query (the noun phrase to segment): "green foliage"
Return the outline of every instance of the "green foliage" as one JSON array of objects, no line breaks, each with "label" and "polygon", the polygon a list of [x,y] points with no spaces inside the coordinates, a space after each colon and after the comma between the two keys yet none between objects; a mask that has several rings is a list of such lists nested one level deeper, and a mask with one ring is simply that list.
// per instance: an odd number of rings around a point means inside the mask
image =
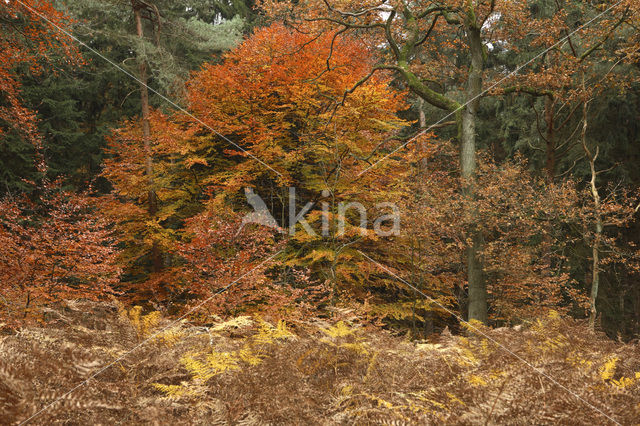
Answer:
[{"label": "green foliage", "polygon": [[[91,51],[80,48],[87,63],[74,69],[61,69],[47,75],[37,75],[24,68],[20,73],[23,88],[21,94],[25,107],[36,111],[38,129],[44,141],[44,155],[48,167],[47,174],[52,178],[63,176],[73,188],[84,188],[99,173],[106,146],[105,135],[123,119],[140,114],[140,100],[137,82]],[[152,29],[149,25],[145,30],[150,37],[142,43],[135,34],[131,4],[114,0],[106,1],[67,0],[56,5],[75,20],[72,30],[75,36],[135,77],[138,72],[136,58],[141,58],[147,62],[151,71],[150,87],[181,104],[184,94],[184,84],[190,73],[206,61],[215,60],[216,56],[234,46],[240,41],[245,30],[245,19],[231,11],[223,18],[210,15],[211,2],[204,2],[196,7],[188,2],[157,2],[162,18],[159,46],[152,43]],[[16,131],[3,135],[0,144],[0,193],[30,189],[29,181],[37,181],[39,176],[34,166],[34,150],[32,144]],[[64,52],[51,52],[52,62],[64,64]],[[152,102],[160,107],[170,107],[163,100],[152,94]],[[99,181],[96,188],[103,191],[109,190],[105,181]],[[197,10],[207,11],[203,18]]]}]

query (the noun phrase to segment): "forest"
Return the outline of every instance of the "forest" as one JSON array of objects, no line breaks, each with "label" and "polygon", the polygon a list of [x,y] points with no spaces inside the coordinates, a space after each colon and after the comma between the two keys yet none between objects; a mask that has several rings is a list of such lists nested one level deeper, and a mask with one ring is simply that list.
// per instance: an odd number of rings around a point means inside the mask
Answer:
[{"label": "forest", "polygon": [[640,0],[3,0],[0,9],[0,424],[200,424],[204,425],[347,424],[638,424],[640,409]]}]

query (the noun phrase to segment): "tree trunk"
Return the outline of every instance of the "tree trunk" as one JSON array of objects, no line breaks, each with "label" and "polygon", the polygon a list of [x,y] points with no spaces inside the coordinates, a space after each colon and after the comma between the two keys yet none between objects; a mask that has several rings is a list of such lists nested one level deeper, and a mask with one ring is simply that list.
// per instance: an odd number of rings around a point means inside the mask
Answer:
[{"label": "tree trunk", "polygon": [[546,130],[546,158],[545,167],[549,182],[553,182],[555,180],[556,160],[556,147],[555,140],[554,117],[554,112],[555,102],[551,96],[547,95],[545,98],[545,121],[547,129]]},{"label": "tree trunk", "polygon": [[[600,209],[601,202],[598,190],[596,184],[596,179],[597,173],[595,169],[595,160],[597,155],[590,159],[591,179],[590,185],[594,204],[594,209],[596,213],[596,218],[594,239],[592,247],[592,285],[590,295],[590,311],[589,324],[591,328],[594,328],[597,314],[596,304],[599,288],[599,261],[600,247],[603,230],[603,224]],[[586,120],[584,126],[586,129]]]},{"label": "tree trunk", "polygon": [[[418,97],[418,105],[419,121],[420,129],[426,129],[427,125],[426,121],[426,117],[424,109],[424,105],[425,101],[422,97]],[[423,139],[420,143],[420,155],[424,156],[420,161],[421,172],[426,170],[428,165],[427,162],[428,162],[426,154],[427,150],[427,142]]]},{"label": "tree trunk", "polygon": [[461,173],[463,181],[463,194],[466,200],[465,214],[470,224],[471,244],[466,248],[467,264],[468,292],[468,319],[480,321],[486,323],[488,319],[487,294],[482,265],[479,254],[482,249],[482,236],[476,224],[476,213],[473,203],[475,196],[476,148],[476,126],[479,97],[482,91],[483,51],[480,29],[473,23],[467,26],[471,57],[471,64],[466,93],[466,105],[461,114],[460,136],[461,152]]},{"label": "tree trunk", "polygon": [[[475,319],[486,323],[488,318],[487,311],[487,294],[483,274],[483,269],[479,256],[482,249],[483,239],[476,224],[476,213],[473,207],[475,195],[476,143],[475,144],[477,112],[480,97],[482,93],[482,84],[484,61],[484,47],[482,43],[481,32],[482,23],[478,22],[475,12],[475,6],[471,0],[467,0],[464,27],[468,40],[471,63],[465,94],[465,102],[464,107],[455,100],[433,90],[419,79],[411,70],[408,64],[408,52],[398,49],[392,36],[387,31],[387,39],[391,46],[396,46],[395,50],[398,61],[397,67],[393,67],[403,78],[409,87],[414,93],[425,101],[434,106],[456,114],[460,145],[460,157],[463,186],[462,191],[466,200],[465,215],[471,225],[469,230],[470,244],[466,251],[469,294],[468,295],[469,319]],[[395,12],[391,12],[390,19],[394,16]]]},{"label": "tree trunk", "polygon": [[[587,124],[588,100],[583,103],[583,124],[581,136],[582,144],[585,155],[589,163],[591,176],[590,183],[590,189],[593,200],[593,205],[595,213],[595,224],[594,237],[592,245],[592,285],[590,295],[590,304],[589,327],[594,328],[597,314],[596,303],[599,287],[599,263],[600,247],[603,230],[603,223],[600,209],[601,205],[601,200],[597,186],[597,172],[595,164],[599,153],[599,148],[597,145],[594,153],[588,147],[586,138]],[[584,73],[583,75],[583,90],[584,88]]]},{"label": "tree trunk", "polygon": [[[148,212],[151,218],[154,218],[158,209],[156,196],[153,187],[154,182],[153,175],[153,156],[151,144],[149,99],[148,88],[148,76],[146,63],[144,58],[139,58],[139,74],[141,98],[142,120],[143,139],[145,155],[145,173],[147,177],[148,193]],[[141,7],[135,0],[131,0],[136,23],[137,35],[141,40],[144,40],[144,32],[141,13]],[[162,257],[158,245],[154,242],[152,248],[152,256],[153,272],[159,272],[163,266]]]}]

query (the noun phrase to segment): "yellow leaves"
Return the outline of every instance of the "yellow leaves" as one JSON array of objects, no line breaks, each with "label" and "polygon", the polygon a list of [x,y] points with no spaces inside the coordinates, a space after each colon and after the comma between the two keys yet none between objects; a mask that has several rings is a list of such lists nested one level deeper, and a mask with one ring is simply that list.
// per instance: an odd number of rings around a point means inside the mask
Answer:
[{"label": "yellow leaves", "polygon": [[277,325],[274,326],[267,322],[262,320],[259,320],[260,327],[258,333],[253,338],[256,343],[265,344],[273,343],[277,340],[295,339],[296,335],[287,329],[286,322],[283,320],[278,321]]},{"label": "yellow leaves", "polygon": [[576,367],[584,369],[588,371],[590,370],[593,364],[593,362],[582,358],[577,355],[573,355],[568,358],[568,359],[574,367]]},{"label": "yellow leaves", "polygon": [[[349,327],[344,321],[340,321],[333,326],[326,328],[320,330],[332,340],[341,340],[348,337],[356,337],[355,328]],[[321,339],[321,341],[335,347],[346,349],[364,357],[369,357],[371,354],[367,344],[360,339],[356,339],[356,341],[346,342],[342,341],[337,343],[326,339]],[[377,355],[374,353],[370,361]]]},{"label": "yellow leaves", "polygon": [[561,330],[557,328],[560,325],[561,317],[558,311],[550,310],[544,318],[536,320],[533,325],[532,330],[533,331],[541,336],[544,336],[544,339],[535,345],[529,342],[530,348],[533,352],[537,353],[541,352],[545,353],[557,351],[564,351],[569,344],[569,340],[565,335],[561,334]]},{"label": "yellow leaves", "polygon": [[351,385],[344,385],[340,390],[340,394],[344,396],[347,396],[352,394],[353,392],[353,386]]},{"label": "yellow leaves", "polygon": [[461,400],[453,394],[449,392],[445,393],[450,400],[450,401],[458,404],[463,407],[467,405]]},{"label": "yellow leaves", "polygon": [[139,334],[146,337],[150,334],[153,329],[157,326],[161,319],[161,313],[157,311],[152,312],[143,316],[139,329]]},{"label": "yellow leaves", "polygon": [[192,376],[193,380],[198,383],[204,383],[215,376],[230,370],[238,370],[241,368],[238,364],[239,358],[235,352],[219,352],[213,351],[204,357],[203,362],[195,358],[198,354],[188,354],[182,357],[180,361],[183,366],[187,369]]},{"label": "yellow leaves", "polygon": [[462,326],[468,331],[473,333],[474,332],[485,329],[487,327],[480,321],[475,319],[471,319],[467,322],[462,322]]},{"label": "yellow leaves", "polygon": [[485,387],[496,384],[494,383],[499,380],[507,374],[503,371],[499,370],[492,370],[488,375],[486,374],[481,375],[477,374],[469,374],[466,378],[469,383],[474,387]]},{"label": "yellow leaves", "polygon": [[357,342],[355,343],[343,343],[339,345],[339,347],[352,351],[362,356],[368,356],[370,353],[368,349],[366,344],[362,342]]},{"label": "yellow leaves", "polygon": [[609,359],[603,364],[599,370],[599,375],[601,380],[608,383],[613,386],[621,390],[632,386],[640,381],[640,372],[636,372],[634,377],[625,377],[623,376],[618,379],[612,379],[615,374],[617,363],[619,360],[619,358],[614,356]]},{"label": "yellow leaves", "polygon": [[305,243],[314,242],[317,240],[317,236],[308,233],[300,226],[302,225],[296,225],[296,231],[292,238],[296,241],[300,243]]},{"label": "yellow leaves", "polygon": [[[419,321],[424,321],[424,317],[416,312],[420,310],[425,311],[432,311],[433,304],[431,301],[424,299],[419,300],[391,303],[372,304],[367,306],[367,313],[373,317],[382,319],[387,318],[401,321],[414,318]],[[390,284],[395,286],[395,282],[391,281]]]},{"label": "yellow leaves", "polygon": [[172,400],[177,400],[183,397],[196,396],[199,394],[195,391],[186,386],[185,387],[185,383],[178,385],[168,385],[157,383],[152,383],[152,386],[166,395],[167,399]]},{"label": "yellow leaves", "polygon": [[211,328],[211,331],[221,331],[229,329],[236,329],[249,327],[254,324],[252,319],[248,316],[239,316],[226,321],[222,322],[215,325]]},{"label": "yellow leaves", "polygon": [[488,383],[480,376],[473,374],[469,376],[468,375],[467,379],[472,386],[476,387],[481,386],[483,387],[488,385]]},{"label": "yellow leaves", "polygon": [[[366,423],[379,414],[396,419],[407,416],[407,424],[422,423],[445,423],[457,420],[476,423],[486,418],[486,412],[475,411],[485,395],[491,396],[488,408],[496,399],[495,408],[501,412],[516,398],[528,398],[534,402],[549,390],[545,378],[505,354],[493,355],[497,350],[492,341],[475,335],[465,337],[443,336],[439,343],[407,343],[396,337],[392,342],[386,334],[379,341],[372,332],[345,321],[333,322],[311,329],[294,346],[287,343],[292,333],[283,322],[270,324],[252,317],[240,317],[218,322],[219,329],[226,330],[231,326],[253,323],[250,333],[235,334],[231,336],[213,335],[216,345],[213,351],[186,354],[182,362],[192,379],[180,385],[153,385],[168,398],[185,398],[196,395],[199,403],[205,395],[197,393],[207,391],[207,397],[221,384],[252,375],[259,378],[267,368],[293,368],[292,372],[277,372],[293,377],[301,383],[327,383],[324,378],[332,377],[326,392],[333,394],[335,411],[348,414],[353,423]],[[640,372],[625,373],[627,377],[620,377],[622,368],[627,366],[626,352],[607,353],[608,345],[586,347],[578,343],[567,350],[540,354],[539,359],[524,353],[527,358],[553,376],[566,374],[566,382],[579,383],[601,395],[634,394],[640,382]],[[559,330],[574,338],[574,329],[564,327],[548,330],[544,337],[530,332],[530,325],[525,325],[523,331],[487,330],[488,336],[513,338],[516,350],[525,347],[524,339],[531,340],[534,348],[541,342],[556,341]],[[388,384],[380,380],[380,374],[394,374]],[[519,383],[533,384],[513,393]],[[200,338],[194,342],[206,342]],[[588,331],[583,337],[590,338]]]},{"label": "yellow leaves", "polygon": [[392,403],[374,395],[370,394],[364,394],[364,396],[365,396],[376,403],[378,407],[384,407],[388,409],[392,409],[394,406]]},{"label": "yellow leaves", "polygon": [[487,358],[492,352],[492,351],[487,340],[483,339],[479,344],[475,343],[467,338],[463,337],[457,337],[458,345],[451,347],[447,353],[448,357],[453,359],[460,367],[477,367],[481,362],[483,358]]},{"label": "yellow leaves", "polygon": [[158,340],[162,341],[165,344],[170,347],[175,345],[180,340],[185,337],[186,333],[178,327],[173,327],[163,331],[156,336]]},{"label": "yellow leaves", "polygon": [[[293,339],[295,335],[288,330],[284,321],[280,321],[274,326],[263,320],[258,320],[260,325],[257,333],[238,350],[221,352],[213,349],[209,352],[191,352],[184,355],[180,358],[180,363],[189,373],[192,379],[179,385],[168,385],[153,383],[154,388],[162,392],[170,399],[176,399],[189,396],[199,396],[204,390],[203,385],[212,378],[227,372],[242,370],[242,363],[252,366],[260,365],[264,356],[259,349],[253,347],[257,344],[263,345],[273,343],[279,340]],[[240,316],[220,323],[212,327],[212,331],[221,331],[236,328],[249,327],[255,323],[249,316]],[[163,332],[159,337],[166,338]]]},{"label": "yellow leaves", "polygon": [[261,363],[264,356],[258,353],[254,353],[250,345],[245,345],[242,349],[238,351],[238,355],[241,360],[246,363],[252,366],[255,366]]},{"label": "yellow leaves", "polygon": [[472,351],[467,348],[463,348],[459,350],[458,355],[454,358],[457,363],[462,367],[477,366],[480,364],[480,360]]},{"label": "yellow leaves", "polygon": [[349,336],[354,334],[354,330],[342,321],[339,321],[338,323],[331,327],[322,330],[322,332],[329,336],[333,338],[337,338]]},{"label": "yellow leaves", "polygon": [[306,256],[302,259],[310,260],[312,264],[321,261],[325,260],[331,262],[335,260],[336,255],[335,251],[328,248],[319,248],[313,250]]},{"label": "yellow leaves", "polygon": [[[443,404],[439,402],[428,397],[428,393],[424,391],[420,391],[422,392],[414,392],[409,394],[409,395],[414,397],[418,400],[422,402],[425,402],[434,407],[440,410],[448,410],[448,408]],[[447,393],[447,395],[452,395],[448,393]]]},{"label": "yellow leaves", "polygon": [[560,314],[555,310],[550,310],[547,314],[547,318],[552,321],[556,321],[561,319]]},{"label": "yellow leaves", "polygon": [[134,328],[139,338],[144,338],[149,336],[154,328],[158,325],[162,317],[161,313],[157,311],[154,311],[146,315],[142,315],[142,306],[135,306],[128,311],[123,307],[120,308],[119,313],[121,318],[131,324]]},{"label": "yellow leaves", "polygon": [[613,357],[608,360],[605,363],[600,369],[599,372],[600,374],[600,378],[604,381],[611,380],[615,372],[616,364],[618,360],[618,358],[617,357]]},{"label": "yellow leaves", "polygon": [[[612,380],[611,383],[615,386],[621,389],[623,389],[631,386],[636,382],[637,378],[638,377],[634,378],[622,377],[620,379],[616,380]],[[640,373],[636,373],[637,377]]]},{"label": "yellow leaves", "polygon": [[185,369],[191,374],[191,382],[184,382],[180,385],[167,385],[156,383],[152,384],[154,388],[162,392],[170,399],[177,399],[188,396],[199,396],[204,390],[202,387],[207,381],[216,376],[225,372],[240,369],[239,361],[247,358],[247,354],[241,351],[237,352],[219,352],[213,351],[204,355],[196,353],[186,354],[180,358],[180,362]]}]

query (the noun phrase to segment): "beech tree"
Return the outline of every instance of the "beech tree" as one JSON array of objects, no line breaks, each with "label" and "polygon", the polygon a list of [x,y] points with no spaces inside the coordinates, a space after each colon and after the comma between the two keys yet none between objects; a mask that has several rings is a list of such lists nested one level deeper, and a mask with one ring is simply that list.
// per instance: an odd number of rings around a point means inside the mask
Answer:
[{"label": "beech tree", "polygon": [[[346,33],[356,33],[373,47],[382,50],[380,59],[363,80],[383,70],[392,70],[401,83],[428,105],[446,112],[428,131],[445,124],[440,122],[453,117],[458,126],[461,177],[466,184],[460,189],[468,201],[462,207],[470,219],[478,214],[471,208],[477,189],[475,180],[478,122],[478,112],[484,88],[493,88],[488,82],[505,83],[506,72],[517,69],[524,77],[514,77],[520,84],[507,90],[538,94],[547,97],[546,119],[554,121],[547,130],[547,171],[555,170],[556,157],[563,148],[576,146],[577,141],[557,141],[554,134],[572,118],[575,109],[567,105],[556,112],[556,102],[561,95],[552,93],[554,87],[569,94],[574,86],[571,75],[592,59],[602,65],[601,50],[617,37],[616,31],[630,20],[629,4],[623,2],[612,8],[606,5],[582,6],[570,2],[544,6],[539,3],[482,1],[406,2],[351,2],[308,1],[295,3],[267,2],[265,7],[272,15],[281,17],[302,30],[320,32],[333,29]],[[481,231],[469,233],[466,250],[469,318],[487,321],[486,285],[483,276]],[[500,67],[504,57],[513,57],[526,45],[527,56],[506,69]],[[528,61],[532,54],[532,48],[541,53],[539,62],[531,61],[530,67],[521,71],[519,67]],[[472,220],[468,222],[471,230],[477,227]],[[419,140],[415,137],[399,146]],[[347,94],[357,90],[357,83]],[[570,13],[580,9],[580,15]],[[580,28],[586,22],[594,24]],[[576,23],[576,15],[582,21]]]},{"label": "beech tree", "polygon": [[[543,53],[535,57],[535,65],[504,82],[503,93],[520,93],[534,98],[531,103],[535,118],[536,137],[543,143],[529,142],[529,148],[544,152],[544,169],[550,181],[572,175],[585,179],[588,192],[583,200],[582,233],[591,255],[591,263],[581,280],[590,299],[590,321],[593,327],[596,314],[596,304],[601,274],[604,269],[603,246],[607,246],[608,258],[606,263],[619,265],[630,271],[635,270],[630,261],[634,256],[633,250],[622,250],[614,230],[607,235],[604,229],[605,222],[611,227],[625,227],[632,216],[632,197],[619,183],[602,188],[601,175],[615,168],[615,164],[610,167],[597,165],[602,145],[595,133],[588,134],[588,104],[609,91],[625,92],[637,81],[637,77],[626,64],[629,59],[629,37],[634,25],[633,11],[637,4],[625,1],[611,5],[571,2],[550,4],[538,3],[530,11],[532,20],[541,24],[546,23],[547,32],[523,38],[529,56],[531,46]],[[511,56],[519,57],[522,48],[515,44]],[[579,26],[586,21],[597,19],[592,25]],[[585,171],[582,163],[588,164]]]},{"label": "beech tree", "polygon": [[119,279],[119,268],[116,261],[117,252],[106,220],[95,214],[95,207],[88,195],[76,194],[61,190],[58,182],[44,184],[40,189],[42,197],[34,201],[25,197],[15,198],[5,197],[0,202],[0,244],[3,248],[0,255],[0,279],[2,283],[0,290],[0,317],[14,325],[22,319],[32,319],[42,312],[43,307],[56,301],[75,298],[101,299],[117,293],[116,286]]},{"label": "beech tree", "polygon": [[[551,4],[535,1],[525,17],[532,27],[540,29],[538,33],[518,35],[522,30],[513,24],[506,28],[505,37],[509,41],[498,48],[497,61],[512,70],[537,52],[530,66],[504,80],[496,92],[503,95],[514,93],[532,97],[531,105],[535,118],[534,128],[538,142],[532,140],[527,147],[544,153],[544,170],[551,181],[568,174],[575,165],[575,152],[583,153],[579,141],[581,123],[580,114],[583,98],[582,94],[581,75],[586,74],[592,88],[596,90],[623,90],[631,85],[636,78],[623,67],[627,56],[621,48],[626,45],[625,41],[631,20],[630,2],[623,1],[611,8],[602,4],[585,4],[581,2],[558,2]],[[586,21],[592,24],[580,27]]]},{"label": "beech tree", "polygon": [[[175,161],[167,152],[167,137],[175,137],[175,143],[184,139],[176,128],[168,129],[166,119],[160,118],[151,126],[152,113],[160,117],[162,113],[153,111],[153,103],[159,107],[179,108],[185,97],[184,83],[193,64],[193,57],[213,58],[213,55],[234,45],[240,39],[243,22],[239,18],[214,24],[215,16],[203,16],[200,12],[206,5],[196,4],[191,7],[185,3],[180,4],[132,0],[128,10],[129,16],[95,32],[105,31],[114,40],[124,39],[128,42],[127,53],[134,53],[138,69],[126,70],[136,76],[140,98],[140,114],[138,119],[128,120],[108,138],[109,150],[115,157],[106,160],[102,175],[114,183],[114,194],[103,198],[106,210],[119,225],[128,229],[128,233],[122,236],[122,241],[128,241],[124,262],[135,281],[147,276],[144,270],[148,269],[158,277],[174,249],[171,245],[173,230],[162,225],[172,214],[175,198],[162,198],[166,193],[163,177],[166,166],[163,161]],[[91,2],[72,5],[72,9],[84,17],[94,16],[101,5]],[[121,3],[109,3],[109,10],[114,16],[124,15]],[[131,235],[142,239],[144,243],[137,246],[131,239]],[[146,217],[141,215],[141,208],[146,210]],[[118,215],[122,208],[128,215]],[[132,164],[133,159],[141,163]]]},{"label": "beech tree", "polygon": [[[358,94],[348,99],[342,108],[335,108],[335,101],[367,72],[370,61],[366,47],[351,37],[337,37],[332,69],[326,70],[326,62],[335,34],[326,34],[319,38],[293,31],[278,23],[259,31],[226,56],[222,64],[205,66],[189,83],[190,111],[237,145],[231,145],[198,122],[193,124],[197,137],[192,139],[188,161],[201,183],[215,188],[218,200],[234,200],[244,187],[251,187],[266,200],[274,217],[283,229],[293,226],[288,209],[294,209],[297,216],[307,203],[312,203],[303,219],[311,229],[298,222],[291,254],[295,253],[293,262],[324,271],[322,279],[333,283],[349,281],[340,278],[351,274],[360,275],[361,269],[353,267],[352,261],[358,256],[349,242],[373,231],[348,224],[342,239],[337,236],[338,204],[342,201],[358,201],[371,207],[389,194],[375,190],[392,181],[392,176],[380,171],[370,174],[362,183],[372,190],[363,194],[353,182],[359,172],[368,166],[367,162],[376,146],[384,143],[403,122],[393,114],[403,107],[402,99],[389,89],[383,75],[369,81]],[[295,187],[296,205],[291,205],[286,187]],[[328,236],[323,234],[323,217],[331,228]],[[391,161],[384,170],[388,171],[397,166]],[[277,175],[260,161],[278,171]]]},{"label": "beech tree", "polygon": [[[461,178],[465,183],[462,190],[468,202],[463,205],[468,217],[476,215],[472,208],[475,190],[477,113],[482,92],[488,43],[495,40],[494,28],[497,17],[520,15],[525,5],[488,1],[453,1],[420,3],[388,2],[381,4],[374,2],[343,2],[335,6],[330,2],[315,2],[311,1],[298,4],[292,9],[300,24],[321,31],[325,28],[337,28],[340,33],[355,32],[361,34],[374,46],[384,45],[387,52],[361,81],[365,81],[378,71],[392,70],[406,87],[430,105],[444,111],[446,116],[454,116],[458,127]],[[468,287],[468,318],[487,322],[487,294],[480,255],[482,240],[479,231],[470,232],[465,250]],[[286,6],[279,3],[268,3],[267,8],[275,15],[289,13]],[[352,92],[357,88],[357,84],[347,92]],[[475,227],[473,221],[469,221],[471,228]]]},{"label": "beech tree", "polygon": [[[157,267],[158,256],[163,256],[162,266],[169,266],[172,254],[176,252],[175,244],[178,232],[172,221],[184,206],[190,204],[189,187],[176,180],[172,170],[181,166],[180,146],[185,145],[190,133],[159,111],[151,110],[148,118],[153,124],[154,132],[146,135],[139,119],[127,120],[109,136],[109,157],[105,160],[101,176],[107,179],[113,187],[111,192],[100,197],[101,213],[114,224],[118,232],[118,240],[123,247],[119,261],[126,273],[126,279],[132,283],[124,287],[138,295],[135,297],[150,298],[156,293],[159,300],[166,297],[170,288],[165,288],[166,282],[163,278],[162,269]],[[147,162],[148,157],[153,157],[153,187],[149,181]],[[153,215],[149,214],[149,190],[158,201],[155,207]]]}]

